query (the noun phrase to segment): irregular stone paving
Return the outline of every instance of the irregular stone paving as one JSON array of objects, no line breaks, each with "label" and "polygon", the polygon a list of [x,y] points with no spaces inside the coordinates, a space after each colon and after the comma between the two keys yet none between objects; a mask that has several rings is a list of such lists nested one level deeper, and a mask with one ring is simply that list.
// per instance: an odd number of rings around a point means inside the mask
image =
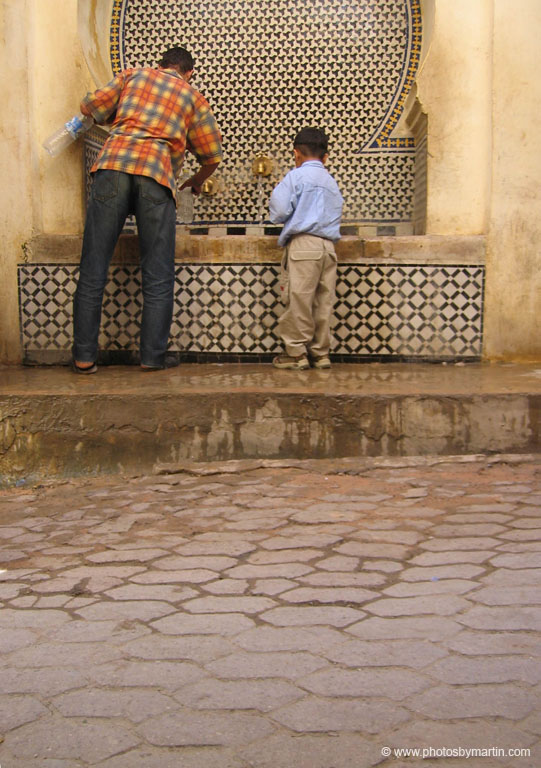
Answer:
[{"label": "irregular stone paving", "polygon": [[[444,765],[477,768],[541,765],[541,458],[517,457],[286,462],[233,462],[172,468],[154,476],[93,478],[0,492],[0,718],[3,736],[1,768],[347,768]],[[392,749],[421,749],[417,757],[402,758]]]}]

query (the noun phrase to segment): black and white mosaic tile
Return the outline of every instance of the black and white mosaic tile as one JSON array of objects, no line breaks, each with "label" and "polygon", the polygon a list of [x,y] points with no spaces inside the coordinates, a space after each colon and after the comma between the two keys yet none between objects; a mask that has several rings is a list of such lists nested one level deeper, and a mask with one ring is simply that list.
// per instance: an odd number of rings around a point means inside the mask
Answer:
[{"label": "black and white mosaic tile", "polygon": [[[477,266],[427,266],[340,264],[338,270],[337,296],[333,325],[333,354],[353,357],[382,358],[477,359],[481,353],[484,268]],[[183,264],[176,267],[176,292],[170,351],[206,355],[211,360],[217,355],[268,355],[281,349],[276,327],[281,308],[278,285],[278,266],[274,264]],[[69,352],[72,332],[72,302],[78,267],[74,265],[19,265],[19,280],[22,342],[25,358],[31,361],[44,352]],[[111,270],[103,305],[100,349],[111,352],[121,350],[137,351],[142,301],[138,266],[134,265],[115,265]]]}]

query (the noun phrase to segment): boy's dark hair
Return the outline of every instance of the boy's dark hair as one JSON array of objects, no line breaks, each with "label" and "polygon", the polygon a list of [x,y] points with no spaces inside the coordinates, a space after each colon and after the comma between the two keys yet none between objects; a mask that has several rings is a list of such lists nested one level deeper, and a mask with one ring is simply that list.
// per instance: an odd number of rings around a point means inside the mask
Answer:
[{"label": "boy's dark hair", "polygon": [[294,140],[293,144],[294,148],[298,149],[302,154],[308,157],[315,157],[322,159],[328,151],[328,138],[322,129],[314,128],[304,128],[299,131]]},{"label": "boy's dark hair", "polygon": [[163,55],[158,65],[162,68],[178,67],[181,73],[185,73],[188,72],[194,68],[194,61],[192,56],[184,47],[176,46],[166,51]]}]

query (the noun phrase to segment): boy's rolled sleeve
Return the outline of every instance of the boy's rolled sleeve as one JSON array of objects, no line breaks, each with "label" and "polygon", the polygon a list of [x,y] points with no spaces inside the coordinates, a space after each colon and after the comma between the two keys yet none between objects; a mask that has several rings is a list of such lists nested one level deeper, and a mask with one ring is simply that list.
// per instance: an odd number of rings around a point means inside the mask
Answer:
[{"label": "boy's rolled sleeve", "polygon": [[124,84],[124,73],[119,73],[104,87],[88,94],[81,102],[81,110],[85,114],[90,114],[97,124],[102,124],[113,114],[117,107]]},{"label": "boy's rolled sleeve", "polygon": [[275,187],[271,195],[269,206],[270,220],[273,223],[282,223],[287,220],[293,211],[294,207],[293,202],[293,190],[286,177]]}]

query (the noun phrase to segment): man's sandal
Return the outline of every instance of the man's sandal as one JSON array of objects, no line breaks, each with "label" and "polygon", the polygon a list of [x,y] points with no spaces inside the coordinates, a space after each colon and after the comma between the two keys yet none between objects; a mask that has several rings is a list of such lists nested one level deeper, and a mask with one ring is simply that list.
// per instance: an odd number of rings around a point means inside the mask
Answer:
[{"label": "man's sandal", "polygon": [[96,362],[80,365],[82,364],[72,361],[72,369],[75,373],[83,375],[88,375],[96,373],[98,369],[97,363]]}]

